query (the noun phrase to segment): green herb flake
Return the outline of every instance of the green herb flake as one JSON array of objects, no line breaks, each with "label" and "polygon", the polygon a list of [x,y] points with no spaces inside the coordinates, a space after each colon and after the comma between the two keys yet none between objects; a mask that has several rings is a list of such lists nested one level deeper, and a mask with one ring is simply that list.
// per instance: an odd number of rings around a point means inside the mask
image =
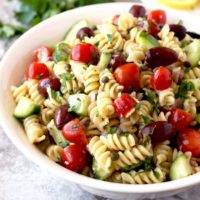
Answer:
[{"label": "green herb flake", "polygon": [[197,114],[196,119],[197,123],[200,124],[200,114]]},{"label": "green herb flake", "polygon": [[154,174],[157,179],[160,180],[160,173],[156,171],[154,171]]},{"label": "green herb flake", "polygon": [[111,156],[112,161],[115,161],[119,159],[119,155],[118,152],[114,151],[112,151],[110,156]]},{"label": "green herb flake", "polygon": [[186,41],[188,40],[184,41],[181,43],[181,48],[183,48],[187,46],[191,43],[193,42],[190,40]]},{"label": "green herb flake", "polygon": [[195,90],[195,87],[193,83],[189,81],[186,81],[182,82],[180,86],[177,95],[176,93],[176,97],[178,97],[182,99],[186,99],[186,94],[188,91],[192,91]]},{"label": "green herb flake", "polygon": [[142,115],[142,116],[144,123],[145,124],[149,124],[150,122],[150,118],[147,116]]},{"label": "green herb flake", "polygon": [[129,136],[129,132],[120,132],[120,135],[123,136],[128,137]]},{"label": "green herb flake", "polygon": [[108,127],[107,130],[108,134],[112,134],[116,133],[118,128],[116,127]]},{"label": "green herb flake", "polygon": [[100,115],[98,111],[96,113],[96,117],[100,117],[98,116]]},{"label": "green herb flake", "polygon": [[92,58],[95,59],[97,58],[97,53],[95,52],[92,53]]},{"label": "green herb flake", "polygon": [[144,169],[144,171],[149,171],[153,168],[152,164],[153,166],[152,162],[153,164],[153,159],[150,155],[149,157],[145,157],[147,158],[143,161]]},{"label": "green herb flake", "polygon": [[112,43],[113,39],[113,36],[111,34],[107,34],[107,37],[110,43]]},{"label": "green herb flake", "polygon": [[144,98],[151,103],[154,103],[155,95],[155,94],[156,93],[145,90],[142,90],[144,95]]},{"label": "green herb flake", "polygon": [[58,99],[59,95],[60,97],[60,92],[58,91],[56,91],[52,89],[50,90],[51,94],[51,97],[54,99]]},{"label": "green herb flake", "polygon": [[137,112],[140,108],[141,104],[139,103],[137,103],[136,107],[135,105],[135,109]]},{"label": "green herb flake", "polygon": [[43,73],[39,73],[41,74],[37,74],[35,78],[38,79],[39,79],[45,74]]}]

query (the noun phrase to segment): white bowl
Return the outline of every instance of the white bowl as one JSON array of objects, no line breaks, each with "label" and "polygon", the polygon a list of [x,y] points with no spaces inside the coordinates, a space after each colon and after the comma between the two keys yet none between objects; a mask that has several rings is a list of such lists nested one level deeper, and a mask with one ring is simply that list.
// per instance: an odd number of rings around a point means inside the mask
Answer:
[{"label": "white bowl", "polygon": [[[100,23],[102,18],[129,10],[129,9],[133,3],[115,3],[113,4],[103,4],[85,7],[76,9],[60,14],[45,21],[31,29],[16,41],[8,51],[1,62],[0,69],[0,122],[8,136],[12,141],[27,157],[40,166],[61,177],[80,185],[84,189],[94,194],[115,199],[137,199],[152,198],[168,196],[176,194],[200,182],[200,173],[180,180],[150,185],[129,185],[106,182],[83,176],[68,170],[50,160],[35,147],[34,145],[30,144],[21,125],[12,115],[14,108],[14,103],[10,91],[10,86],[14,84],[19,84],[23,76],[25,68],[31,60],[33,50],[42,45],[52,45],[61,40],[71,25],[79,19],[86,18],[93,23]],[[169,17],[169,21],[176,22],[181,18],[189,29],[194,31],[196,27],[200,27],[196,19],[193,19],[183,15],[179,17],[179,12],[173,11],[166,9]],[[148,9],[156,9],[155,5],[148,4]]]}]

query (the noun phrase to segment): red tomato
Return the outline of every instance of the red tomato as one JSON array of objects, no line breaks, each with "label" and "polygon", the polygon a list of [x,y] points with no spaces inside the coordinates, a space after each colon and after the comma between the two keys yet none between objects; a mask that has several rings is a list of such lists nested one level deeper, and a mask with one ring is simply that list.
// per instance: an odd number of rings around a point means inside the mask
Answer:
[{"label": "red tomato", "polygon": [[197,156],[200,155],[200,132],[193,129],[188,129],[190,128],[186,129],[180,132],[179,136],[178,137],[178,145],[180,150],[184,152],[190,151],[191,152],[193,156]]},{"label": "red tomato", "polygon": [[30,64],[28,68],[27,67],[25,74],[27,75],[25,76],[31,79],[37,79],[39,80],[49,77],[49,71],[46,65],[42,63],[36,62],[34,62]]},{"label": "red tomato", "polygon": [[53,52],[49,47],[43,46],[39,48],[34,51],[33,60],[33,62],[37,62],[40,61],[44,62],[48,61],[51,56],[52,56]]},{"label": "red tomato", "polygon": [[136,91],[140,90],[140,73],[139,69],[137,65],[133,63],[128,63],[130,64],[125,64],[118,67],[117,68],[114,72],[114,76],[117,82],[120,84],[124,86],[124,91],[127,92]]},{"label": "red tomato", "polygon": [[154,35],[155,37],[160,30],[162,25],[163,26],[166,23],[167,19],[166,14],[164,10],[155,10],[151,11],[147,16],[147,19],[149,23],[150,29],[150,34]]},{"label": "red tomato", "polygon": [[69,141],[73,143],[86,146],[87,142],[87,138],[86,137],[82,126],[79,120],[77,119],[75,119],[71,121],[64,125],[63,129],[62,130],[63,136]]},{"label": "red tomato", "polygon": [[87,153],[84,147],[76,144],[72,144],[64,148],[64,150],[61,156],[61,163],[64,167],[73,171],[78,172],[82,171],[82,170],[86,164],[87,157]]},{"label": "red tomato", "polygon": [[99,55],[98,50],[94,45],[87,43],[80,43],[82,44],[78,44],[74,46],[73,47],[71,53],[71,59],[75,61],[80,61],[80,62],[96,64],[97,63],[99,59]]},{"label": "red tomato", "polygon": [[172,75],[170,70],[165,67],[161,67],[163,66],[159,67],[155,69],[151,79],[151,83],[152,87],[156,90],[163,90],[167,89],[171,86],[172,82]]},{"label": "red tomato", "polygon": [[174,126],[176,130],[182,130],[186,128],[192,123],[193,119],[192,115],[181,109],[176,108],[171,111],[171,114],[169,118],[169,122]]},{"label": "red tomato", "polygon": [[112,18],[112,22],[114,25],[118,25],[118,20],[120,16],[121,15],[115,15],[113,19]]},{"label": "red tomato", "polygon": [[126,117],[132,110],[136,105],[137,103],[130,95],[126,94],[122,94],[122,95],[114,100],[114,107],[116,112],[119,117]]}]

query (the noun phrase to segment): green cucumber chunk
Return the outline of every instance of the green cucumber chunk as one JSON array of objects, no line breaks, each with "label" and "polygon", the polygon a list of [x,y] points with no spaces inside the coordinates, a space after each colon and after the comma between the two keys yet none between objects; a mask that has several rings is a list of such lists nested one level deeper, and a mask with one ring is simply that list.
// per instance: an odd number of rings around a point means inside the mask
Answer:
[{"label": "green cucumber chunk", "polygon": [[103,69],[107,68],[109,64],[111,58],[111,54],[109,53],[101,53],[99,61],[97,65],[98,66],[102,68]]},{"label": "green cucumber chunk", "polygon": [[48,123],[47,128],[49,131],[49,133],[53,138],[56,144],[62,147],[63,148],[64,148],[69,145],[69,143],[64,137],[62,133],[62,131],[58,130],[55,125],[53,120],[52,120]]},{"label": "green cucumber chunk", "polygon": [[187,56],[187,58],[191,65],[193,67],[197,66],[200,60],[200,39],[195,39],[195,40],[184,48],[184,50]]},{"label": "green cucumber chunk", "polygon": [[63,42],[60,42],[58,45],[57,44],[53,54],[53,59],[55,62],[56,63],[61,62],[59,61],[63,61],[68,62],[69,61],[70,53],[71,48],[70,47],[67,43]]},{"label": "green cucumber chunk", "polygon": [[14,112],[14,116],[19,119],[23,119],[29,117],[30,115],[37,114],[40,112],[40,105],[36,104],[29,99],[30,98],[25,97],[21,97],[16,107]]},{"label": "green cucumber chunk", "polygon": [[175,180],[183,178],[188,176],[191,175],[191,167],[189,162],[184,154],[183,154],[179,156],[173,161],[173,162],[171,166],[170,171],[169,173],[170,177],[171,180]]},{"label": "green cucumber chunk", "polygon": [[70,106],[69,110],[74,112],[80,115],[87,115],[88,113],[88,109],[90,102],[90,97],[88,95],[84,94],[80,93],[82,94],[78,94],[70,95],[68,98],[69,108]]},{"label": "green cucumber chunk", "polygon": [[92,167],[95,178],[102,180],[104,180],[110,177],[114,171],[114,168],[112,167],[107,170],[104,169],[100,167],[95,159],[93,159],[93,163]]},{"label": "green cucumber chunk", "polygon": [[74,40],[76,39],[76,35],[79,30],[84,27],[90,27],[90,26],[89,22],[85,19],[84,19],[82,20],[81,20],[75,23],[69,30],[66,34],[64,39],[66,43],[71,44],[69,45],[73,44]]},{"label": "green cucumber chunk", "polygon": [[139,45],[146,49],[146,50],[150,49],[154,47],[159,47],[160,45],[157,39],[153,37],[154,36],[148,34],[144,32],[141,32],[141,33],[139,37]]}]

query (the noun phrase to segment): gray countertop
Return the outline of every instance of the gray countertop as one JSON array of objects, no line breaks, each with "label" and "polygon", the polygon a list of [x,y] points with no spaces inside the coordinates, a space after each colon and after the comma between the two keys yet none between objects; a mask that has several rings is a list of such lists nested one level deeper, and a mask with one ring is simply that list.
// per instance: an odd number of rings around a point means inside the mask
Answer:
[{"label": "gray countertop", "polygon": [[[42,169],[32,162],[27,159],[11,142],[7,137],[0,126],[0,200],[60,200],[103,200],[104,198],[94,196],[82,190],[77,186],[62,179],[50,173],[44,169]],[[199,200],[200,193],[197,186],[191,190],[187,192],[183,193],[178,196],[164,199],[166,200],[186,200],[190,199],[195,200]],[[8,44],[8,41],[0,41],[0,58],[1,58]],[[3,0],[0,0],[0,19],[2,19]],[[9,21],[8,20],[7,16],[11,16],[9,15],[4,15],[5,21]],[[7,14],[9,13],[9,8],[6,13]]]}]

